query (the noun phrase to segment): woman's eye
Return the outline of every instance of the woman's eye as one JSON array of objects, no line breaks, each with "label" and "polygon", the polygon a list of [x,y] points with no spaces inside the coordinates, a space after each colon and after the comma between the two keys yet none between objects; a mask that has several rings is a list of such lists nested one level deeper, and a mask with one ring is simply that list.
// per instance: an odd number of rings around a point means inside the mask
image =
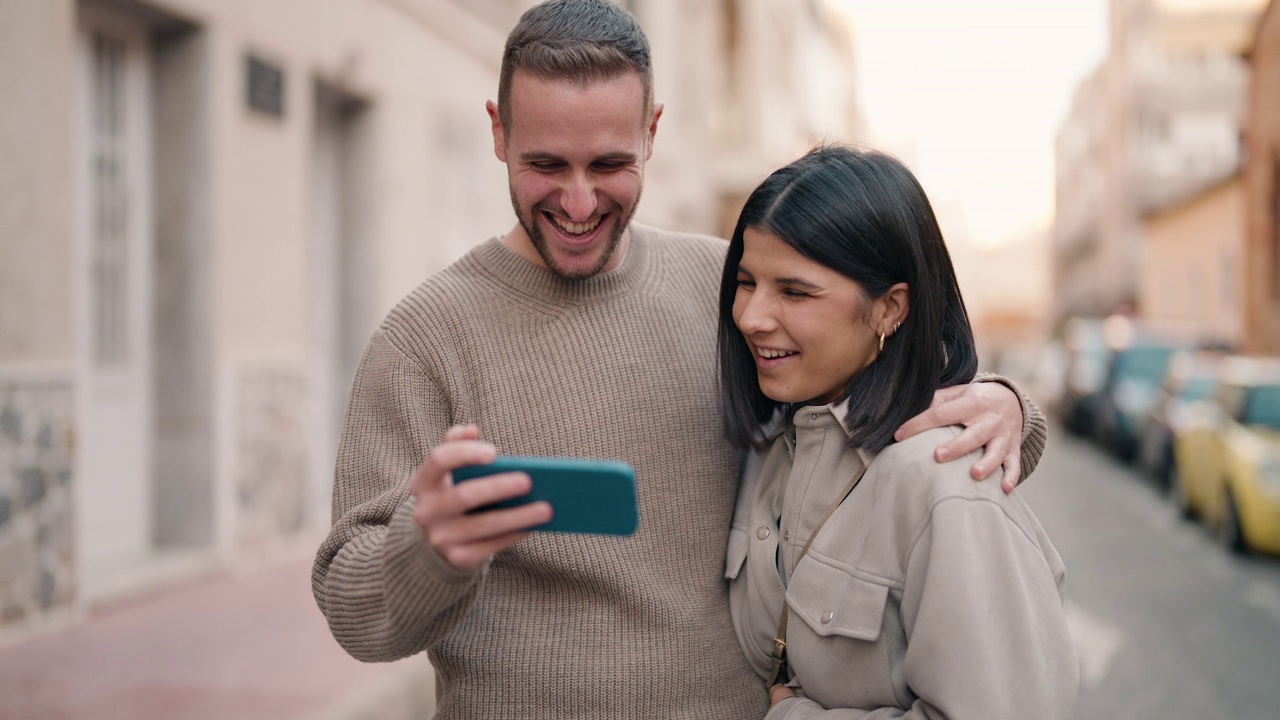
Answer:
[{"label": "woman's eye", "polygon": [[800,298],[809,297],[809,293],[791,289],[785,289],[782,293],[784,296],[792,298]]},{"label": "woman's eye", "polygon": [[736,282],[738,286],[743,287],[755,287],[755,281],[750,279],[744,278],[738,278]]}]

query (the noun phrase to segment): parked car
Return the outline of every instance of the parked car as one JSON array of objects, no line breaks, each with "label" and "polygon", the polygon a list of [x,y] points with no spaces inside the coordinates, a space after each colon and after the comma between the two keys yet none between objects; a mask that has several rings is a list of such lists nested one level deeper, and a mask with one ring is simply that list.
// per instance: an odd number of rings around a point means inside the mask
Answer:
[{"label": "parked car", "polygon": [[1174,442],[1176,463],[1172,472],[1173,496],[1185,515],[1198,515],[1231,550],[1280,554],[1280,359],[1232,358],[1223,359],[1220,384],[1205,412],[1194,419],[1188,431]]},{"label": "parked car", "polygon": [[1114,349],[1109,362],[1105,382],[1094,404],[1093,433],[1101,445],[1125,460],[1133,460],[1137,455],[1145,418],[1158,399],[1160,386],[1172,355],[1179,348],[1175,345],[1156,338],[1131,336],[1127,343]]},{"label": "parked car", "polygon": [[1191,428],[1196,408],[1206,402],[1217,388],[1221,353],[1202,351],[1178,351],[1171,359],[1153,405],[1144,419],[1138,455],[1139,466],[1151,474],[1162,490],[1168,490],[1175,459],[1173,450],[1175,439]]}]

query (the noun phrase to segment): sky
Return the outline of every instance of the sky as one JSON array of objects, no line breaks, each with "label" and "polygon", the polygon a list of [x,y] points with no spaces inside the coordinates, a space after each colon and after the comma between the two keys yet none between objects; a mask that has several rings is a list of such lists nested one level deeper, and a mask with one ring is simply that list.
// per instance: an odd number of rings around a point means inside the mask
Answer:
[{"label": "sky", "polygon": [[949,236],[966,235],[977,245],[996,245],[1051,223],[1053,199],[1053,142],[1057,130],[1067,112],[1075,86],[1105,57],[1107,38],[1107,0],[837,0],[854,20],[856,30],[858,96],[871,131],[871,144],[899,155],[913,168],[945,224]]}]

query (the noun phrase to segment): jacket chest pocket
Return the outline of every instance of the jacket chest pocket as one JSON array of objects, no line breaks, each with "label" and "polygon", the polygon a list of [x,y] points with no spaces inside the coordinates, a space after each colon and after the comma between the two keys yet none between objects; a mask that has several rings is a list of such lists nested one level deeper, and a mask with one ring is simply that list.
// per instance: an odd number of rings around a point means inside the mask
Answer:
[{"label": "jacket chest pocket", "polygon": [[797,679],[811,698],[826,707],[873,707],[897,705],[892,679],[891,646],[895,645],[898,635],[893,629],[885,631],[887,612],[891,622],[898,614],[889,605],[890,587],[854,575],[843,569],[828,564],[809,554],[795,568],[785,596],[791,616],[786,637],[788,661]]}]

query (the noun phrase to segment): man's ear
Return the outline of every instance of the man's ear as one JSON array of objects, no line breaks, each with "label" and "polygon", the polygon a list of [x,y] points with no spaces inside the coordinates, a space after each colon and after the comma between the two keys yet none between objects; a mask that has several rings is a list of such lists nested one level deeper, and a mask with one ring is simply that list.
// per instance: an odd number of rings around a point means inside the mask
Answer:
[{"label": "man's ear", "polygon": [[890,287],[882,296],[875,301],[875,315],[876,323],[875,328],[877,333],[882,332],[889,334],[906,319],[909,313],[910,300],[909,285],[904,282],[899,282]]},{"label": "man's ear", "polygon": [[654,141],[656,135],[658,124],[665,106],[661,103],[655,103],[653,111],[653,117],[647,129],[647,144],[645,158],[646,162],[650,159],[653,151]]},{"label": "man's ear", "polygon": [[487,100],[485,106],[490,119],[494,145],[494,151],[497,158],[504,163],[506,162],[506,141],[504,129],[496,103],[492,100]]}]

